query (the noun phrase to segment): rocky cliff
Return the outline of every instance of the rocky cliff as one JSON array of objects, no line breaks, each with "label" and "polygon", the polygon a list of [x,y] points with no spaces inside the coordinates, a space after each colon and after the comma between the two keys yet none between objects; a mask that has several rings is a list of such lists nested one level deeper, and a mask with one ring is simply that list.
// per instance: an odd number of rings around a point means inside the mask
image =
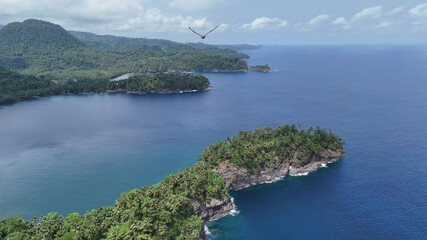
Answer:
[{"label": "rocky cliff", "polygon": [[287,175],[298,176],[306,175],[317,170],[322,167],[326,167],[327,164],[335,162],[343,158],[344,156],[344,152],[325,151],[308,159],[298,159],[295,157],[291,159],[279,160],[274,165],[265,167],[256,172],[250,172],[245,168],[236,166],[227,161],[219,164],[218,171],[225,183],[228,189],[239,190],[258,184],[269,183],[279,180]]}]

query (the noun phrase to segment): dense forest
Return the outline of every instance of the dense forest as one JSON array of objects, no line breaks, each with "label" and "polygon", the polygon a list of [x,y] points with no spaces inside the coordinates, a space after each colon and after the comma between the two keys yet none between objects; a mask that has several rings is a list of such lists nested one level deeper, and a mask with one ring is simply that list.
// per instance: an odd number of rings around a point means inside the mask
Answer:
[{"label": "dense forest", "polygon": [[204,161],[216,166],[225,160],[237,166],[243,167],[252,172],[258,171],[266,166],[270,166],[278,161],[283,161],[294,158],[304,161],[311,161],[312,157],[328,150],[342,152],[344,141],[338,136],[325,130],[318,128],[311,128],[306,131],[300,129],[295,125],[287,125],[276,129],[267,128],[260,129],[250,132],[241,132],[236,136],[222,141],[207,148],[200,158],[200,161]]},{"label": "dense forest", "polygon": [[183,44],[165,40],[141,39],[134,39],[109,36],[100,36],[93,34],[73,32],[74,36],[58,25],[38,20],[29,19],[21,23],[17,22],[6,25],[0,31],[0,67],[17,70],[24,73],[41,76],[45,79],[59,81],[89,79],[107,79],[113,76],[130,72],[143,73],[154,73],[170,71],[209,71],[213,69],[228,70],[247,70],[246,55],[227,49],[223,49],[203,44]]},{"label": "dense forest", "polygon": [[260,45],[237,44],[235,45],[211,45],[200,43],[180,43],[168,40],[162,39],[134,38],[113,36],[109,35],[98,35],[93,33],[73,31],[68,32],[88,46],[94,48],[115,51],[120,51],[127,52],[143,50],[161,51],[172,52],[180,52],[185,51],[187,52],[202,51],[214,54],[219,53],[222,55],[230,55],[237,56],[241,58],[248,58],[249,56],[245,54],[236,52],[236,51],[260,49]]},{"label": "dense forest", "polygon": [[266,65],[262,65],[250,66],[249,69],[250,71],[263,72],[271,72],[271,68],[267,65],[269,64],[264,64]]},{"label": "dense forest", "polygon": [[8,70],[0,69],[0,105],[37,97],[62,94],[100,93],[112,91],[117,92],[155,93],[167,93],[191,91],[203,91],[210,87],[210,83],[208,79],[202,75],[182,74],[174,74],[162,73],[137,75],[121,81],[111,81],[107,79],[85,79],[76,81],[72,80],[58,82],[30,75],[26,75]]},{"label": "dense forest", "polygon": [[219,162],[228,161],[251,170],[259,168],[281,158],[295,155],[302,159],[328,150],[337,151],[343,151],[343,140],[335,135],[319,128],[311,128],[305,132],[294,125],[273,129],[268,128],[256,130],[252,132],[241,132],[236,136],[220,142],[207,148],[196,164],[192,167],[179,173],[168,176],[161,182],[152,186],[142,188],[123,193],[112,207],[104,207],[93,210],[84,214],[72,213],[64,217],[56,213],[52,213],[27,221],[20,217],[12,217],[0,221],[0,239],[11,240],[55,240],[69,240],[86,239],[90,240],[105,239],[198,239],[203,230],[204,220],[196,214],[193,206],[195,202],[206,204],[213,199],[222,200],[229,197],[224,181],[218,173],[216,167]]}]

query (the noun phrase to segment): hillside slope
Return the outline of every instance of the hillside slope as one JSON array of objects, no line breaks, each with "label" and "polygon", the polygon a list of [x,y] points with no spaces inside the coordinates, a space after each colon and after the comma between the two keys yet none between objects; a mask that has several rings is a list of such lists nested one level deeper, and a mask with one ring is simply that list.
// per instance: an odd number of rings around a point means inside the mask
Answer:
[{"label": "hillside slope", "polygon": [[[210,71],[218,69],[225,71],[247,70],[246,56],[235,51],[229,50],[223,50],[213,47],[207,47],[202,49],[189,46],[185,44],[176,43],[166,40],[151,40],[131,39],[108,36],[100,36],[92,34],[84,34],[86,42],[81,41],[58,25],[43,21],[30,19],[20,23],[11,23],[0,29],[0,67],[16,70],[29,74],[40,76],[53,80],[108,79],[121,74],[130,72],[145,73],[150,73],[173,71]],[[93,39],[105,42],[105,50],[100,47],[95,48],[88,39]],[[123,41],[129,43],[122,49],[113,46],[120,45]]]}]

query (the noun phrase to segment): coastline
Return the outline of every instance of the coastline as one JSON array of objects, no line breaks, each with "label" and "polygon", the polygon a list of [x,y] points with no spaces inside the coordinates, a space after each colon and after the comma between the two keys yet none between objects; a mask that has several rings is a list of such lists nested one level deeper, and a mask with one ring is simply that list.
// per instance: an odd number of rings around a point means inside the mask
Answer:
[{"label": "coastline", "polygon": [[[217,220],[229,215],[235,215],[239,213],[238,209],[229,191],[247,188],[254,185],[272,183],[283,179],[287,175],[300,176],[306,175],[339,160],[344,157],[343,142],[340,137],[320,128],[304,130],[299,129],[296,125],[285,125],[275,129],[267,128],[255,130],[251,132],[241,132],[234,137],[221,141],[206,148],[204,152],[194,165],[180,172],[167,176],[159,183],[122,193],[113,206],[101,207],[82,214],[76,213],[70,213],[65,217],[53,212],[39,218],[40,222],[34,225],[28,224],[22,229],[18,229],[19,234],[27,234],[33,231],[41,237],[44,233],[41,229],[47,228],[51,224],[48,220],[53,218],[59,225],[58,229],[49,236],[66,236],[71,234],[86,239],[102,239],[106,237],[124,233],[128,236],[162,236],[161,239],[171,239],[177,236],[187,239],[207,239],[209,229],[207,227],[208,222]],[[248,149],[259,149],[266,146],[272,155],[265,155],[262,148],[259,154],[246,157],[235,150],[242,146]],[[10,225],[17,221],[25,223],[31,223],[20,217],[12,217],[1,221],[0,224]],[[317,144],[322,144],[322,148],[310,149],[308,143]],[[137,228],[153,221],[154,218],[156,223],[147,228]],[[72,219],[76,227],[69,228],[68,222]],[[97,224],[104,224],[104,228],[97,228]],[[281,140],[284,138],[291,138],[290,142]],[[306,141],[307,145],[287,145],[290,144],[303,144]],[[273,142],[276,148],[268,148]],[[79,232],[82,228],[86,232]]]},{"label": "coastline", "polygon": [[108,90],[101,92],[96,92],[74,93],[64,93],[49,95],[35,96],[31,96],[11,101],[0,103],[0,107],[3,106],[13,105],[13,104],[21,102],[28,101],[36,100],[45,98],[57,96],[73,96],[98,94],[102,95],[103,94],[113,94],[120,93],[132,95],[137,95],[162,94],[166,95],[167,94],[179,94],[198,93],[205,92],[210,90],[214,87],[211,84],[210,86],[205,88],[201,90],[192,89],[180,90],[176,90],[172,91],[168,90],[162,91],[142,92],[137,92],[129,91],[124,89],[112,90]]},{"label": "coastline", "polygon": [[[338,152],[328,151],[316,156],[312,157],[307,164],[293,167],[292,164],[296,163],[296,159],[292,159],[261,170],[257,173],[250,173],[245,169],[237,167],[227,162],[222,163],[217,167],[218,172],[223,179],[228,190],[239,191],[257,185],[274,183],[283,180],[288,176],[293,177],[297,177],[306,176],[322,168],[326,168],[330,164],[336,163],[345,157],[345,152]],[[208,204],[206,209],[210,210],[199,216],[205,221],[202,231],[200,239],[205,240],[210,233],[207,227],[207,223],[209,222],[218,220],[229,215],[233,216],[239,213],[232,197],[228,197],[221,201],[215,199],[215,203]],[[216,209],[218,211],[211,212]]]},{"label": "coastline", "polygon": [[275,70],[266,71],[262,71],[246,69],[241,69],[243,70],[218,70],[202,71],[201,72],[195,71],[191,73],[242,73],[255,72],[266,73],[270,73],[274,71]]}]

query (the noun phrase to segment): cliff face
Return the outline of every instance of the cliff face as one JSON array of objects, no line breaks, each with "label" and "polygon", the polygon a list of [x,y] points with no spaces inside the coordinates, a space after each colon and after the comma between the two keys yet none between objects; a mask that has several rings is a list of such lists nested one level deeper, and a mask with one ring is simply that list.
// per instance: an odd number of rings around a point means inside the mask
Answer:
[{"label": "cliff face", "polygon": [[216,220],[225,216],[229,214],[234,209],[234,205],[230,197],[227,197],[223,199],[213,199],[209,202],[211,203],[206,203],[199,201],[195,200],[191,202],[191,206],[192,206],[194,212],[203,220],[207,221],[211,221]]},{"label": "cliff face", "polygon": [[311,172],[313,172],[326,165],[338,161],[344,157],[344,153],[342,152],[325,151],[310,158],[298,159],[295,157],[291,159],[279,160],[276,164],[264,168],[256,172],[250,172],[244,168],[235,166],[229,162],[222,162],[218,167],[218,171],[225,183],[228,189],[239,190],[255,185],[265,183],[269,183],[280,179],[284,177],[288,174],[292,176],[297,176],[306,175]]},{"label": "cliff face", "polygon": [[[279,160],[276,164],[264,168],[256,172],[250,172],[244,168],[236,166],[227,161],[220,164],[217,168],[218,172],[224,181],[227,189],[232,190],[240,190],[254,185],[274,182],[283,178],[288,175],[295,176],[303,176],[315,171],[330,164],[338,161],[344,157],[345,153],[343,152],[337,152],[328,150],[308,158],[299,159],[295,157],[291,159]],[[198,201],[193,201],[191,204],[195,213],[206,222],[216,220],[230,214],[235,208],[233,201],[229,196],[224,199],[212,199],[210,203],[205,203]],[[206,239],[205,231],[202,228],[199,239]]]},{"label": "cliff face", "polygon": [[[213,221],[229,215],[235,207],[233,201],[229,196],[221,200],[217,199],[212,199],[209,204],[202,201],[194,200],[190,203],[193,209],[193,212],[197,214],[205,223],[209,221]],[[204,228],[200,229],[200,234],[198,240],[206,240],[206,233]]]},{"label": "cliff face", "polygon": [[280,162],[271,167],[268,167],[256,173],[250,173],[247,169],[236,166],[228,162],[222,162],[218,167],[218,171],[224,181],[226,185],[227,189],[240,190],[257,184],[275,181],[289,173],[289,162]]}]

